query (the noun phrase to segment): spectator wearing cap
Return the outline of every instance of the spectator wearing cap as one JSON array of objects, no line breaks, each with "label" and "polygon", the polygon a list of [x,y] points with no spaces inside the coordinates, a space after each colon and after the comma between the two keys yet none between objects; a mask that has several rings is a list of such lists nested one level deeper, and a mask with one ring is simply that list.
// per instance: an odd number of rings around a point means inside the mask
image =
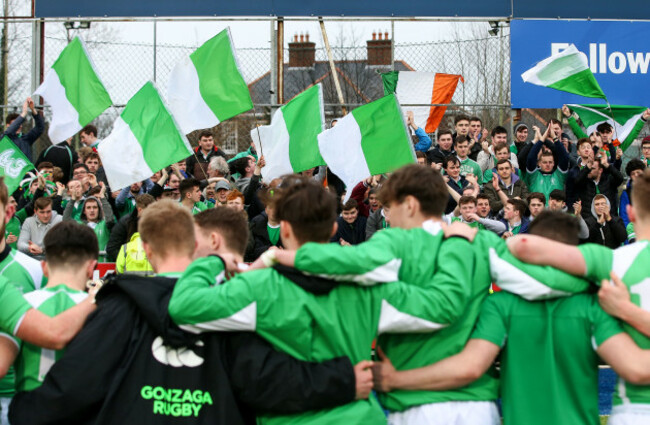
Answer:
[{"label": "spectator wearing cap", "polygon": [[228,194],[231,189],[230,184],[224,179],[216,182],[214,187],[216,194],[216,201],[215,206],[224,206],[227,204]]}]

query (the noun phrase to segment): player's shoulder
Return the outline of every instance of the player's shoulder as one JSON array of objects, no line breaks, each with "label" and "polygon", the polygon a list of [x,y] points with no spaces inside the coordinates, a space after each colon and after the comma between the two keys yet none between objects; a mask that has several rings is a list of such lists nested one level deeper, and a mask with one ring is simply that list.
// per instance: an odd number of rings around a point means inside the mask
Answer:
[{"label": "player's shoulder", "polygon": [[646,250],[650,252],[650,244],[648,240],[637,241],[637,242],[622,246],[613,250],[614,256],[619,257],[635,257],[639,254]]}]

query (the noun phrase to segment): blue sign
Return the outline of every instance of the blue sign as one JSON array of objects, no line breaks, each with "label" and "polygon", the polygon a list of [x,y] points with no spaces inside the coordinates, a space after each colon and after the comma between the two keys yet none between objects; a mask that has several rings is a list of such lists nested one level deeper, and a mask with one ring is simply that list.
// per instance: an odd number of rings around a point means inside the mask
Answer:
[{"label": "blue sign", "polygon": [[644,106],[649,104],[650,82],[650,22],[584,21],[541,21],[513,20],[511,24],[511,99],[514,108],[558,108],[567,103],[603,103],[602,100],[587,98],[523,82],[521,74],[533,67],[536,63],[573,44],[588,57],[588,63],[597,80],[611,104],[634,105]]},{"label": "blue sign", "polygon": [[248,0],[244,1],[222,0],[113,0],[109,1],[87,0],[35,0],[35,16],[44,18],[67,17],[91,17],[214,16],[307,16],[412,17],[421,16],[432,17],[492,17],[496,18],[609,19],[649,19],[648,15],[643,16],[643,11],[649,9],[647,0],[598,1],[590,0],[416,0],[405,1],[383,0]]}]

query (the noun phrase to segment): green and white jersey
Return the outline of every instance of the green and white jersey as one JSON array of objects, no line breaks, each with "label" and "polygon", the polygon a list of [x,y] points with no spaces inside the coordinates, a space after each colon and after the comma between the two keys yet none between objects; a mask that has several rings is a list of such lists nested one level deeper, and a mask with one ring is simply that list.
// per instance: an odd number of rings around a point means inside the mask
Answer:
[{"label": "green and white jersey", "polygon": [[193,206],[192,210],[192,214],[194,215],[199,213],[209,208],[208,207],[204,202],[196,202]]},{"label": "green and white jersey", "polygon": [[31,308],[30,304],[25,300],[17,288],[7,280],[5,276],[0,276],[0,331],[13,335],[15,335],[22,320],[27,311]]},{"label": "green and white jersey", "polygon": [[474,161],[469,157],[461,161],[459,157],[460,165],[460,175],[465,176],[468,174],[474,174],[476,177],[479,184],[483,184],[483,174],[481,168],[478,163]]},{"label": "green and white jersey", "polygon": [[7,254],[5,258],[0,261],[0,275],[6,278],[24,293],[30,292],[45,286],[48,279],[44,276],[40,262],[12,248]]},{"label": "green and white jersey", "polygon": [[[169,304],[170,317],[183,329],[192,332],[217,331],[255,331],[267,340],[277,349],[304,361],[322,361],[345,355],[354,363],[370,358],[372,342],[378,334],[438,331],[445,328],[466,302],[471,274],[474,267],[474,255],[467,241],[454,237],[444,243],[450,248],[437,258],[436,284],[420,287],[399,282],[369,287],[343,284],[336,285],[327,293],[316,294],[306,291],[274,269],[268,269],[243,273],[223,285],[214,285],[223,276],[223,267],[220,259],[213,257],[196,260],[185,272],[176,285]],[[386,424],[386,419],[375,397],[335,408],[284,416],[266,415],[257,420],[264,424]]]},{"label": "green and white jersey", "polygon": [[631,243],[635,241],[636,240],[636,236],[634,228],[634,224],[635,223],[631,222],[626,226],[627,240],[627,241]]},{"label": "green and white jersey", "polygon": [[567,172],[564,172],[557,168],[551,174],[543,174],[538,167],[535,171],[526,173],[525,180],[528,186],[530,192],[539,192],[544,194],[547,200],[547,206],[550,193],[554,190],[558,189],[561,190],[565,190],[565,185],[567,174]]},{"label": "green and white jersey", "polygon": [[[40,386],[50,368],[63,354],[64,350],[55,350],[45,349],[17,339],[1,333],[0,336],[8,338],[15,342],[20,351],[14,365],[15,369],[16,391],[30,391]],[[30,305],[47,315],[53,317],[69,309],[84,300],[88,294],[83,291],[74,290],[63,284],[30,292],[24,295]]]},{"label": "green and white jersey", "polygon": [[[472,245],[476,254],[476,263],[465,302],[460,308],[456,302],[449,318],[454,321],[452,325],[433,334],[411,335],[388,335],[381,338],[379,344],[399,371],[428,365],[458,353],[463,349],[473,329],[482,302],[488,294],[491,282],[496,280],[502,288],[532,300],[559,297],[586,290],[589,284],[582,279],[576,278],[547,267],[532,266],[521,262],[511,255],[504,241],[491,231],[479,231]],[[366,285],[399,280],[415,286],[426,287],[438,284],[436,275],[441,257],[448,254],[449,245],[442,245],[443,235],[439,222],[426,221],[422,228],[408,229],[390,228],[376,234],[369,240],[357,246],[341,246],[334,244],[306,244],[298,250],[295,260],[295,267],[300,270],[333,278],[350,280]],[[463,388],[446,391],[394,391],[380,396],[383,405],[391,411],[402,411],[418,405],[437,402],[495,400],[498,396],[498,382],[492,372]],[[452,274],[459,275],[470,266],[462,263]]]},{"label": "green and white jersey", "polygon": [[529,302],[509,293],[501,292],[490,296],[483,304],[476,328],[472,335],[472,339],[483,339],[501,347],[501,395],[504,424],[548,425],[600,424],[598,404],[598,362],[597,347],[609,338],[623,331],[620,324],[601,309],[594,295],[582,294],[560,299],[535,302]]},{"label": "green and white jersey", "polygon": [[[47,281],[43,274],[40,262],[28,256],[21,252],[6,246],[5,250],[0,254],[0,275],[8,279],[21,293],[28,293],[45,285]],[[11,397],[14,393],[14,370],[11,366],[6,375],[0,382],[0,396],[7,397]]]},{"label": "green and white jersey", "polygon": [[[598,283],[604,280],[610,280],[610,270],[617,274],[629,289],[631,301],[646,311],[650,311],[650,250],[650,243],[647,239],[612,250],[601,245],[589,244],[578,246],[584,257],[587,269],[586,277]],[[632,404],[650,404],[650,386],[639,386],[628,383],[620,377],[613,400],[614,405],[628,406]],[[625,322],[622,327],[634,340],[640,348],[650,349],[650,339]]]}]

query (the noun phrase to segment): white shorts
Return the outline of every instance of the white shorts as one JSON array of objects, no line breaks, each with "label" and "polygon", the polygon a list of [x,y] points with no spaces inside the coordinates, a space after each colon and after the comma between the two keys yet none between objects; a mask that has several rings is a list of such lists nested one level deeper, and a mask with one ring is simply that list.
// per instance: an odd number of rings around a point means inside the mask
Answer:
[{"label": "white shorts", "polygon": [[388,425],[500,425],[501,423],[496,403],[492,401],[450,401],[448,402],[432,403],[414,407],[402,412],[390,413],[388,417]]},{"label": "white shorts", "polygon": [[645,425],[650,424],[650,410],[648,410],[649,405],[624,405],[619,406],[613,406],[612,413],[608,420],[608,425]]}]

